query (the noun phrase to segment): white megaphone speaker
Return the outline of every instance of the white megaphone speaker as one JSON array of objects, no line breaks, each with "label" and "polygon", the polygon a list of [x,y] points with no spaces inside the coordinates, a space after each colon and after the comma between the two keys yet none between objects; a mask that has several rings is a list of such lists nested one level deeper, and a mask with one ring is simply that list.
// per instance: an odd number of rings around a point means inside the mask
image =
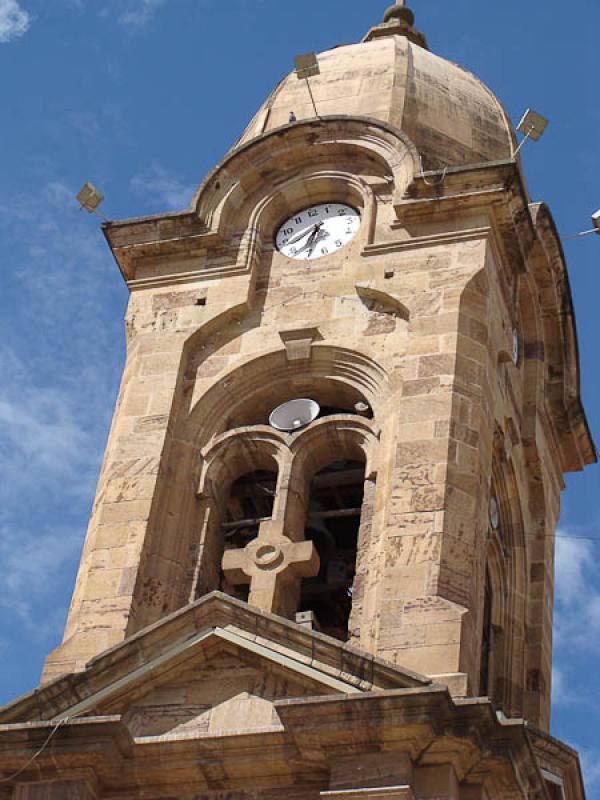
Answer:
[{"label": "white megaphone speaker", "polygon": [[286,432],[290,432],[302,429],[315,420],[320,412],[320,407],[318,403],[310,399],[295,399],[278,406],[271,414],[269,418],[270,425],[280,431]]}]

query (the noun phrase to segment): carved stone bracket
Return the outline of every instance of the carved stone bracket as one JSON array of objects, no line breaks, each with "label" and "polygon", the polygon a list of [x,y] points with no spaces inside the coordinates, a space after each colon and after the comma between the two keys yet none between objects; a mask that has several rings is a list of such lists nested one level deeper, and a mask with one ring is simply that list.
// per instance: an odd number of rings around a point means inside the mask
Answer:
[{"label": "carved stone bracket", "polygon": [[286,357],[288,362],[292,361],[309,360],[311,356],[311,349],[313,344],[319,335],[318,328],[314,327],[288,330],[279,332],[286,349]]}]

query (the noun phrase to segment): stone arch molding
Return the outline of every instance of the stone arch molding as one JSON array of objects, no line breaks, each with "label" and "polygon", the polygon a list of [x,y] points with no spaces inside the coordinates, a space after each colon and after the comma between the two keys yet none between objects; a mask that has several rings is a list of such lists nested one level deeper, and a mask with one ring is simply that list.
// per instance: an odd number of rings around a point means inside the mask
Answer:
[{"label": "stone arch molding", "polygon": [[[343,396],[356,400],[365,399],[373,410],[376,418],[381,407],[387,401],[391,388],[388,374],[380,364],[361,352],[331,344],[313,344],[310,357],[306,362],[288,361],[285,348],[279,348],[229,366],[222,375],[218,375],[210,388],[194,397],[186,422],[186,437],[196,442],[202,450],[210,443],[215,444],[228,426],[228,420],[236,418],[242,408],[250,410],[270,400],[271,409],[290,398],[282,393],[291,386],[304,388],[309,392],[311,386],[325,391],[330,387]],[[267,428],[273,437],[275,430]]]},{"label": "stone arch molding", "polygon": [[362,170],[371,178],[389,183],[396,199],[400,200],[421,168],[418,151],[408,137],[394,126],[366,117],[332,116],[285,126],[262,135],[233,151],[208,175],[194,196],[192,207],[209,232],[223,236],[233,229],[245,228],[260,232],[268,222],[280,221],[287,212],[296,210],[293,204],[298,196],[306,196],[308,189],[315,201],[321,192],[331,191],[333,182],[349,199],[359,203],[368,213],[372,197],[367,181],[359,176]]},{"label": "stone arch molding", "polygon": [[197,492],[203,498],[215,497],[215,487],[231,482],[241,475],[259,469],[274,468],[281,474],[296,461],[304,467],[309,465],[316,472],[342,452],[360,451],[365,459],[367,477],[374,478],[377,472],[375,448],[379,437],[379,429],[374,421],[354,415],[339,414],[320,419],[304,429],[295,433],[286,434],[268,426],[259,425],[239,428],[228,431],[218,437],[202,451],[203,464]]},{"label": "stone arch molding", "polygon": [[200,560],[195,571],[196,579],[191,591],[191,600],[214,587],[207,585],[207,576],[217,577],[214,560],[221,557],[220,536],[221,513],[228,488],[237,477],[267,467],[277,472],[277,489],[271,518],[260,523],[258,536],[243,549],[225,551],[222,555],[222,569],[232,583],[248,583],[250,587],[249,603],[265,611],[292,617],[296,612],[301,578],[318,574],[319,560],[313,542],[304,539],[304,522],[308,501],[309,480],[322,466],[344,457],[361,456],[366,464],[365,479],[374,480],[377,470],[377,447],[379,431],[374,421],[352,415],[342,414],[324,418],[313,423],[307,429],[291,434],[284,434],[266,426],[256,426],[234,429],[219,436],[202,452],[203,468],[198,487],[198,495],[206,506],[198,550]]}]

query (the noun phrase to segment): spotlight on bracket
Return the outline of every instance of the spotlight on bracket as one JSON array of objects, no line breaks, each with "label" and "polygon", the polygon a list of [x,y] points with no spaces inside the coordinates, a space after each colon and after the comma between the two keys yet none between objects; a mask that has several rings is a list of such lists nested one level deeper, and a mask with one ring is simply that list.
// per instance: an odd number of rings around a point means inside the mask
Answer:
[{"label": "spotlight on bracket", "polygon": [[85,209],[90,214],[96,212],[100,204],[104,201],[104,197],[92,183],[86,182],[80,191],[76,196],[76,198],[80,204],[81,209]]},{"label": "spotlight on bracket", "polygon": [[287,432],[291,432],[299,430],[307,426],[316,419],[320,412],[320,407],[318,403],[310,399],[301,398],[289,401],[277,407],[271,414],[269,418],[269,422],[271,426],[280,431]]},{"label": "spotlight on bracket", "polygon": [[525,136],[513,154],[513,159],[519,153],[521,149],[528,140],[539,141],[549,124],[549,120],[531,109],[527,109],[516,129]]},{"label": "spotlight on bracket", "polygon": [[317,76],[321,74],[320,67],[317,54],[313,52],[307,54],[295,57],[295,69],[298,80],[306,80],[306,84],[314,111],[316,117],[319,118],[318,111],[310,83],[309,78]]},{"label": "spotlight on bracket", "polygon": [[103,203],[104,197],[100,191],[90,182],[86,182],[77,195],[76,198],[80,204],[80,210],[84,209],[90,214],[96,213],[104,222],[108,222],[108,218],[98,210],[99,206]]},{"label": "spotlight on bracket", "polygon": [[593,234],[600,235],[600,209],[592,215],[592,222],[594,227],[591,229],[583,231],[571,236],[565,237],[567,241],[568,240],[572,240],[583,237]]},{"label": "spotlight on bracket", "polygon": [[320,74],[320,69],[317,55],[313,52],[307,54],[295,57],[295,67],[297,76],[300,80],[309,78]]}]

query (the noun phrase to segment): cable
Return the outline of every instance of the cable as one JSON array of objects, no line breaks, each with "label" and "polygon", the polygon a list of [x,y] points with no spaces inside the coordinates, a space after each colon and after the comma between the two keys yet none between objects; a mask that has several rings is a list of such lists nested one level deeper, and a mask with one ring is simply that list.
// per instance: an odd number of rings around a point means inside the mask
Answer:
[{"label": "cable", "polygon": [[20,769],[8,777],[4,778],[0,778],[0,783],[6,783],[12,781],[23,773],[45,750],[54,736],[62,725],[69,721],[69,717],[66,717],[59,720],[49,734],[41,747]]},{"label": "cable", "polygon": [[438,186],[442,184],[447,176],[448,170],[448,166],[445,166],[443,170],[440,178],[436,181],[428,181],[425,176],[425,172],[424,167],[423,158],[424,157],[420,156],[421,170],[421,175],[419,176],[427,186],[432,187]]}]

